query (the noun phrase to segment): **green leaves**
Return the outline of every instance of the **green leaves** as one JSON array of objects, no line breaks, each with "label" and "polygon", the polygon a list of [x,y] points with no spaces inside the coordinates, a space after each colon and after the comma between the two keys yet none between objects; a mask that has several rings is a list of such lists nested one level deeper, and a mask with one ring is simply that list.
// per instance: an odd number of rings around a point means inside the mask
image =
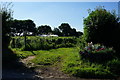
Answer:
[{"label": "green leaves", "polygon": [[74,37],[43,37],[35,36],[37,37],[33,36],[28,36],[27,38],[26,49],[25,49],[24,42],[24,38],[22,37],[14,37],[12,40],[10,45],[12,46],[10,47],[17,48],[22,48],[22,50],[29,50],[29,51],[32,50],[46,50],[58,48],[65,47],[72,47],[76,46],[77,42],[77,39]]},{"label": "green leaves", "polygon": [[0,3],[1,8],[0,9],[0,14],[2,17],[2,34],[3,38],[4,36],[8,36],[10,32],[11,23],[12,19],[13,12],[11,8],[12,7],[12,3],[2,3],[1,5]]},{"label": "green leaves", "polygon": [[38,34],[48,34],[52,33],[52,30],[50,26],[48,25],[42,25],[37,28]]},{"label": "green leaves", "polygon": [[113,34],[116,32],[115,29],[118,29],[118,24],[117,26],[118,21],[117,17],[115,15],[101,7],[99,7],[94,10],[96,11],[92,11],[90,12],[88,17],[84,19],[84,36],[86,37],[84,37],[87,42],[91,42],[92,41],[94,43],[99,43],[103,44],[107,46],[111,46],[112,45],[114,41],[113,38],[114,40],[113,36],[114,38]]}]

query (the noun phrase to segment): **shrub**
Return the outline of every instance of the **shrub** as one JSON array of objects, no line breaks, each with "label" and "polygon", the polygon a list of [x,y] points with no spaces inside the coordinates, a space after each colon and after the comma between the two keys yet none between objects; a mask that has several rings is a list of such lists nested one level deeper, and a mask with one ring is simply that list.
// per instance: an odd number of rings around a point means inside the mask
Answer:
[{"label": "shrub", "polygon": [[114,60],[108,62],[108,64],[107,64],[110,69],[110,70],[113,74],[120,75],[120,67],[119,69],[120,65],[120,60],[116,59],[112,59]]},{"label": "shrub", "polygon": [[77,40],[73,37],[37,37],[39,36],[35,37],[36,36],[32,37],[34,36],[29,37],[31,36],[27,37],[27,41],[26,45],[27,44],[25,49],[24,42],[24,38],[22,37],[15,37],[11,40],[11,44],[10,44],[12,48],[22,48],[22,50],[46,50],[58,48],[65,47],[73,47],[77,44]]},{"label": "shrub", "polygon": [[102,45],[98,44],[92,45],[92,43],[88,43],[88,46],[87,46],[82,50],[79,52],[82,58],[83,59],[90,60],[88,61],[95,62],[103,62],[113,59],[114,56],[113,56],[115,52],[114,52],[113,48],[108,48]]}]

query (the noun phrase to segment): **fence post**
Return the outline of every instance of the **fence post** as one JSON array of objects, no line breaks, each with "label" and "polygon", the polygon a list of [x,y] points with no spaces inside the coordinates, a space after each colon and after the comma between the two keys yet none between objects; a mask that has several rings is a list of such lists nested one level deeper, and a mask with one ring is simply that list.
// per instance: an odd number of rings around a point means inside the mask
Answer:
[{"label": "fence post", "polygon": [[16,45],[15,42],[15,38],[12,38],[12,47],[15,48],[17,47],[14,45]]},{"label": "fence post", "polygon": [[24,31],[24,40],[25,50],[26,48],[26,37],[27,31]]}]

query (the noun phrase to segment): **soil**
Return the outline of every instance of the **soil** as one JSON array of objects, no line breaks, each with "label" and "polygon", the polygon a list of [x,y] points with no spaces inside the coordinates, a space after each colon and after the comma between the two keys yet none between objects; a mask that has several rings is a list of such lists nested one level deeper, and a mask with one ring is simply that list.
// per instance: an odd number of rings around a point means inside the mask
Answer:
[{"label": "soil", "polygon": [[26,66],[32,69],[36,72],[37,72],[37,76],[39,77],[46,78],[70,78],[70,76],[64,73],[60,70],[59,64],[52,66],[50,66],[46,65],[48,66],[39,65],[35,65],[35,68],[34,66],[33,68],[34,64],[30,62],[28,62],[36,57],[34,56],[29,56],[28,58],[22,59],[21,58],[21,62],[25,64]]}]

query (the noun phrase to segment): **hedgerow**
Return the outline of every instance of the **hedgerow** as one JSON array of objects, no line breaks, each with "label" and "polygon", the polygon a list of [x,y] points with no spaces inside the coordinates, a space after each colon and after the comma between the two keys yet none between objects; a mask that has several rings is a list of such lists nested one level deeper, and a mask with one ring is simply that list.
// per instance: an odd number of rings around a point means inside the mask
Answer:
[{"label": "hedgerow", "polygon": [[46,50],[59,48],[66,47],[72,47],[76,46],[77,42],[77,39],[74,37],[46,37],[32,36],[27,36],[27,39],[26,46],[25,48],[24,37],[13,37],[11,40],[10,46],[13,48],[21,48],[23,50],[30,50],[28,51],[33,50]]}]

